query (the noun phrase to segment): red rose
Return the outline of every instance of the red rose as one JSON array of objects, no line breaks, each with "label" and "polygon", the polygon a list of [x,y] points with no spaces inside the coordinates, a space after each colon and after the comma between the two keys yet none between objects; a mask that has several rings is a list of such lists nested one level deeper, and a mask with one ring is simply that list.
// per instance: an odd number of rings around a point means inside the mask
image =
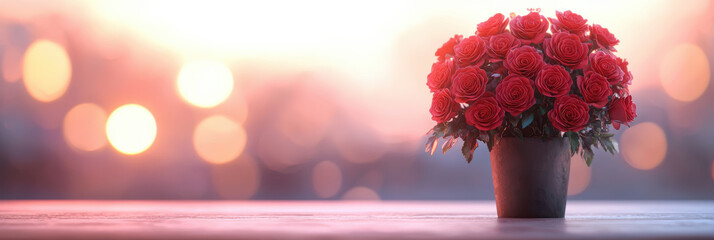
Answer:
[{"label": "red rose", "polygon": [[557,19],[549,18],[551,24],[551,30],[553,33],[560,32],[567,32],[580,36],[581,40],[585,40],[585,32],[588,30],[587,19],[585,19],[580,15],[573,13],[569,10],[564,12],[556,11],[556,15]]},{"label": "red rose", "polygon": [[548,112],[548,117],[555,128],[564,132],[572,131],[576,132],[584,128],[588,124],[589,118],[589,108],[585,102],[581,98],[574,94],[558,97],[554,103],[553,109]]},{"label": "red rose", "polygon": [[535,77],[542,66],[544,64],[543,57],[536,49],[530,46],[523,46],[517,48],[511,49],[508,53],[505,60],[504,65],[511,73],[533,78]]},{"label": "red rose", "polygon": [[500,105],[513,116],[517,115],[528,109],[535,104],[533,84],[531,80],[523,76],[513,74],[509,74],[496,88],[496,97]]},{"label": "red rose", "polygon": [[538,74],[536,78],[535,84],[540,93],[546,96],[553,97],[558,97],[563,96],[568,94],[571,88],[573,82],[570,75],[562,66],[558,65],[545,65]]},{"label": "red rose", "polygon": [[618,65],[623,72],[624,73],[623,78],[620,84],[624,86],[629,85],[631,85],[632,77],[633,79],[632,73],[628,70],[628,66],[629,64],[626,59],[622,59],[618,57],[617,59]]},{"label": "red rose", "polygon": [[465,67],[472,64],[478,66],[482,65],[484,61],[483,57],[486,51],[484,41],[480,38],[476,36],[471,36],[464,39],[458,44],[454,47],[455,57],[455,61],[459,67]]},{"label": "red rose", "polygon": [[456,71],[453,76],[451,90],[455,97],[456,102],[461,103],[468,103],[475,100],[485,92],[485,88],[488,81],[487,75],[485,71],[476,66],[472,66],[468,67],[462,68]]},{"label": "red rose", "polygon": [[571,69],[581,69],[586,65],[588,60],[587,58],[589,51],[589,46],[586,44],[581,42],[579,37],[577,35],[563,32],[559,33],[555,33],[551,38],[545,39],[544,46],[546,54],[550,58]]},{"label": "red rose", "polygon": [[624,98],[616,98],[609,104],[609,108],[608,112],[614,128],[619,130],[621,124],[627,124],[633,121],[636,116],[637,118],[636,109],[636,105],[632,101],[632,96],[628,96]]},{"label": "red rose", "polygon": [[624,74],[623,70],[619,67],[617,58],[613,55],[607,52],[603,51],[597,51],[589,54],[589,64],[585,66],[585,71],[593,71],[605,77],[611,85],[618,84],[623,80]]},{"label": "red rose", "polygon": [[509,25],[511,30],[513,34],[516,38],[520,39],[523,44],[532,44],[530,43],[538,44],[542,43],[545,37],[548,27],[549,23],[545,17],[536,12],[532,12],[525,16],[516,16],[511,20]]},{"label": "red rose", "polygon": [[478,24],[477,26],[477,30],[476,34],[481,37],[487,37],[493,35],[498,34],[504,31],[509,22],[509,19],[506,19],[504,15],[500,13],[497,13],[486,21]]},{"label": "red rose", "polygon": [[473,103],[465,112],[465,117],[467,124],[474,126],[478,129],[485,131],[495,129],[501,125],[505,116],[505,112],[499,105],[493,93],[487,92],[480,98]]},{"label": "red rose", "polygon": [[460,107],[459,104],[454,101],[454,98],[451,92],[447,87],[434,93],[432,100],[432,104],[430,110],[431,115],[432,113],[432,120],[433,120],[439,123],[446,122],[452,119],[457,113]]},{"label": "red rose", "polygon": [[451,38],[445,43],[435,52],[435,56],[437,56],[439,61],[444,61],[445,59],[450,57],[454,55],[454,46],[459,43],[462,39],[462,35],[455,35],[455,36]]},{"label": "red rose", "polygon": [[599,74],[591,71],[592,72],[586,72],[584,77],[582,76],[578,76],[577,81],[578,86],[583,97],[586,103],[594,107],[599,108],[603,108],[607,104],[609,96],[611,96],[612,92],[609,84],[606,78]]},{"label": "red rose", "polygon": [[431,71],[427,77],[427,85],[431,91],[431,92],[435,92],[440,89],[447,88],[451,86],[451,75],[454,70],[454,63],[450,60],[446,60],[438,62],[432,64]]},{"label": "red rose", "polygon": [[610,33],[608,29],[601,26],[597,24],[590,25],[590,38],[597,43],[600,48],[604,48],[612,51],[616,51],[614,47],[616,45],[619,43],[619,40],[615,38],[614,34]]},{"label": "red rose", "polygon": [[502,33],[490,36],[487,42],[486,46],[488,55],[491,57],[490,62],[498,62],[503,60],[506,56],[510,49],[522,46],[519,40],[515,38],[512,34],[508,32]]},{"label": "red rose", "polygon": [[619,96],[622,96],[629,95],[629,90],[628,88],[630,84],[631,86],[633,76],[631,72],[628,70],[628,65],[629,63],[624,59],[622,59],[618,57],[617,59],[618,65],[623,72],[624,73],[622,81],[619,84],[612,86],[613,92]]}]

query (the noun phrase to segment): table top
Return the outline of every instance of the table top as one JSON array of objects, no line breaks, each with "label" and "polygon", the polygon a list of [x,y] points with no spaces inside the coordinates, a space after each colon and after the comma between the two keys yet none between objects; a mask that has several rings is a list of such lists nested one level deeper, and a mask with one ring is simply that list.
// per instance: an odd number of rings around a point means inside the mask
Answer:
[{"label": "table top", "polygon": [[635,239],[714,238],[714,201],[568,201],[566,219],[497,219],[494,201],[472,202],[410,202],[290,201],[110,201],[48,200],[22,201],[0,201],[0,239],[7,238],[41,239],[52,238],[85,239],[227,239],[241,238],[252,239],[268,238],[313,239],[317,238],[340,239],[484,239],[500,238],[509,239],[556,239],[579,238],[601,239],[624,238]]}]

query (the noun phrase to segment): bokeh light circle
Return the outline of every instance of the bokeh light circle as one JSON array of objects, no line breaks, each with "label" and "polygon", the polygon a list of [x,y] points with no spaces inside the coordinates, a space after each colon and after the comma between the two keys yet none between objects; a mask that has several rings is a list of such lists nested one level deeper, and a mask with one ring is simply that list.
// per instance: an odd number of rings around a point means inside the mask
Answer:
[{"label": "bokeh light circle", "polygon": [[82,103],[69,110],[65,116],[63,124],[63,131],[65,139],[69,145],[77,149],[87,151],[92,151],[97,150],[106,145],[106,137],[104,129],[105,123],[107,119],[106,112],[101,108],[95,104],[89,103]]},{"label": "bokeh light circle", "polygon": [[579,154],[575,154],[571,159],[569,180],[567,194],[569,196],[573,196],[581,193],[586,190],[590,183],[591,179],[591,169],[587,165],[583,158]]},{"label": "bokeh light circle", "polygon": [[117,150],[122,153],[130,155],[141,153],[150,147],[153,143],[156,137],[157,131],[157,127],[156,122],[151,112],[142,106],[135,104],[126,104],[113,111],[108,117],[106,125],[106,131],[107,137],[111,145]]},{"label": "bokeh light circle", "polygon": [[677,46],[668,52],[662,60],[660,68],[660,79],[665,92],[671,97],[679,101],[688,102],[698,99],[705,91],[708,87],[711,75],[709,60],[703,50],[699,46],[692,44],[686,43]]},{"label": "bokeh light circle", "polygon": [[328,198],[333,196],[338,193],[342,185],[342,173],[339,167],[334,163],[330,161],[322,161],[316,165],[313,169],[312,181],[315,192],[318,197],[324,198]]},{"label": "bokeh light circle", "polygon": [[378,194],[373,190],[369,188],[361,186],[357,186],[352,188],[345,193],[342,198],[344,200],[350,200],[371,201],[376,201],[380,200],[380,198]]},{"label": "bokeh light circle", "polygon": [[193,146],[199,156],[204,160],[210,163],[217,164],[221,164],[229,162],[237,158],[243,151],[245,147],[247,138],[246,133],[242,126],[234,121],[224,116],[219,115],[215,115],[204,119],[195,128],[193,139]]},{"label": "bokeh light circle", "polygon": [[29,94],[38,101],[45,102],[50,102],[56,100],[64,94],[70,82],[72,72],[70,59],[64,48],[60,45],[54,42],[46,40],[37,40],[29,46],[24,55],[22,69],[23,82]]},{"label": "bokeh light circle", "polygon": [[213,107],[223,102],[228,98],[232,91],[234,86],[233,77],[229,68],[221,62],[204,60],[199,60],[185,64],[180,71],[177,80],[177,85],[180,95],[189,103],[195,106],[205,108]]},{"label": "bokeh light circle", "polygon": [[655,168],[663,162],[667,151],[667,142],[665,134],[662,128],[657,124],[650,122],[645,122],[633,126],[629,128],[622,134],[620,142],[620,149],[625,160],[634,168],[642,170],[649,170]]}]

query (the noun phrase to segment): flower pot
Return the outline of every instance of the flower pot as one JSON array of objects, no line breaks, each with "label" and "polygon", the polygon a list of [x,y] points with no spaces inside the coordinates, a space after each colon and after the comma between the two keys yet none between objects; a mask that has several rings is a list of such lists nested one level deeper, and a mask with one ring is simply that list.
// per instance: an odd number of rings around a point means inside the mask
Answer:
[{"label": "flower pot", "polygon": [[570,164],[569,143],[567,139],[558,137],[545,139],[539,138],[526,138],[504,137],[494,145],[490,155],[498,218],[563,218],[565,213]]}]

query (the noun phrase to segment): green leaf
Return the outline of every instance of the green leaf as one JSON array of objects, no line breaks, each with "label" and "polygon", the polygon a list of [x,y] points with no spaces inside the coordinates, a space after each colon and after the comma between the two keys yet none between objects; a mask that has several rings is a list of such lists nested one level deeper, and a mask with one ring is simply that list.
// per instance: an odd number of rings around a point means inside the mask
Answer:
[{"label": "green leaf", "polygon": [[521,123],[522,127],[522,128],[526,128],[528,126],[533,122],[534,118],[534,114],[530,113],[527,113],[523,118]]},{"label": "green leaf", "polygon": [[608,137],[609,138],[600,138],[600,142],[603,147],[605,151],[612,153],[610,154],[615,154],[616,151],[618,151],[613,143],[613,139]]},{"label": "green leaf", "polygon": [[430,152],[431,156],[432,155],[434,154],[435,150],[437,147],[438,143],[438,139],[437,140],[436,138],[432,144]]},{"label": "green leaf", "polygon": [[462,153],[467,162],[468,163],[472,162],[474,150],[478,147],[478,141],[474,138],[466,138],[465,140],[464,138],[464,143],[462,149]]},{"label": "green leaf", "polygon": [[439,123],[441,124],[437,124],[433,129],[433,136],[437,137],[435,138],[440,138],[444,136],[445,131],[447,130],[447,126],[446,123]]},{"label": "green leaf", "polygon": [[585,160],[588,167],[591,166],[592,161],[594,156],[592,149],[588,148],[583,148],[582,155],[583,159]]},{"label": "green leaf", "polygon": [[447,140],[446,140],[442,146],[442,154],[445,154],[449,149],[453,147],[456,142],[457,142],[458,138],[457,138],[452,137]]},{"label": "green leaf", "polygon": [[568,132],[566,132],[565,135],[569,140],[570,143],[571,157],[578,151],[579,145],[579,138],[577,134],[577,133],[570,131]]},{"label": "green leaf", "polygon": [[620,152],[619,149],[619,144],[616,140],[612,139],[611,138],[612,144],[613,146],[615,151],[618,153]]},{"label": "green leaf", "polygon": [[591,147],[589,146],[593,145],[594,140],[591,134],[587,134],[582,137],[581,138],[581,143],[583,146],[584,147]]},{"label": "green leaf", "polygon": [[434,136],[432,136],[428,138],[425,146],[425,152],[430,152],[433,147],[434,142],[436,139],[436,137]]},{"label": "green leaf", "polygon": [[551,136],[551,129],[546,123],[545,128],[544,126],[546,136]]}]

